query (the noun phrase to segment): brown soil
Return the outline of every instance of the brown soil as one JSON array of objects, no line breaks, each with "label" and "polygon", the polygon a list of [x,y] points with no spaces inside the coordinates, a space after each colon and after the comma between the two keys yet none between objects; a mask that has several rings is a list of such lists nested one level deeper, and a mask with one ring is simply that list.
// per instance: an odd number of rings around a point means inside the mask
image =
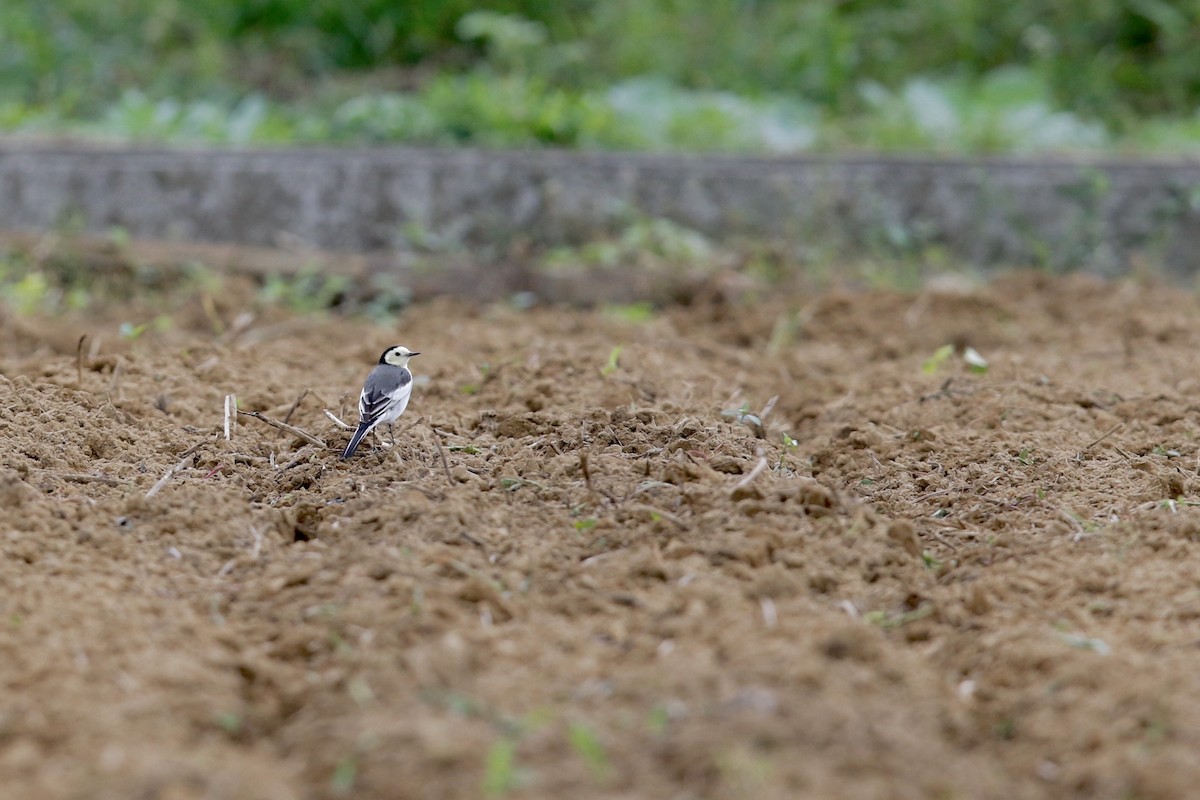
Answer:
[{"label": "brown soil", "polygon": [[[0,796],[39,798],[466,798],[470,797],[1167,798],[1190,795],[1200,777],[1200,484],[1197,455],[1200,319],[1194,295],[1136,284],[1015,276],[984,288],[733,299],[731,290],[640,323],[598,313],[420,303],[387,328],[345,319],[267,315],[214,336],[212,322],[233,322],[237,304],[177,314],[175,328],[123,341],[112,323],[1,317],[0,574]],[[336,458],[349,435],[325,418],[323,407],[349,420],[360,380],[383,348],[398,341],[418,350],[419,385],[390,450],[371,442],[349,463]],[[225,441],[223,397],[267,416],[289,422],[328,443],[323,449],[245,415]],[[776,397],[762,431],[721,411],[743,407],[759,414]],[[970,371],[960,354],[969,345],[990,362],[986,375]],[[947,342],[960,347],[930,373],[921,365]]]}]

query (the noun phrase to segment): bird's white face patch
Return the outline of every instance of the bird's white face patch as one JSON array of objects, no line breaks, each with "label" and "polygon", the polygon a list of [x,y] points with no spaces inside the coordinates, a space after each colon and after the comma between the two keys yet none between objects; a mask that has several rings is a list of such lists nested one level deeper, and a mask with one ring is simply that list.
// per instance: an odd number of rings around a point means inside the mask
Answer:
[{"label": "bird's white face patch", "polygon": [[396,346],[389,349],[385,355],[383,360],[387,363],[396,366],[402,367],[406,366],[409,359],[414,353],[404,346]]}]

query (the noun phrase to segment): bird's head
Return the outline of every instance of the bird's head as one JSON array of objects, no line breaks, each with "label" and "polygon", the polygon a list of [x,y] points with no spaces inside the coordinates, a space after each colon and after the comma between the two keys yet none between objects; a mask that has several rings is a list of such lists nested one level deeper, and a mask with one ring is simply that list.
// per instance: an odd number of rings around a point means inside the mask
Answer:
[{"label": "bird's head", "polygon": [[379,363],[400,367],[406,367],[410,358],[419,355],[419,352],[411,351],[407,347],[400,345],[396,345],[391,347],[384,351],[380,358]]}]

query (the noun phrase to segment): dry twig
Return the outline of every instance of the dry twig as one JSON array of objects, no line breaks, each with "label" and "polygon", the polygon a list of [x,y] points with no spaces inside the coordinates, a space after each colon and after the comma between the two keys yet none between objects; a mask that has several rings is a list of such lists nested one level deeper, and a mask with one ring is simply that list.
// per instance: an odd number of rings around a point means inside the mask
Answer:
[{"label": "dry twig", "polygon": [[108,389],[108,396],[119,398],[120,380],[122,376],[123,368],[123,360],[118,358],[114,366]]},{"label": "dry twig", "polygon": [[347,424],[327,408],[326,407],[323,411],[326,417],[336,425],[345,430],[355,430],[354,426]]},{"label": "dry twig", "polygon": [[430,424],[428,426],[433,433],[433,437],[439,454],[444,473],[450,486],[454,484],[454,480],[450,470],[447,457],[440,437],[437,433],[435,428]]},{"label": "dry twig", "polygon": [[1083,447],[1075,457],[1080,460],[1084,454],[1093,447],[1099,444],[1124,426],[1125,422],[1119,422],[1100,436]]},{"label": "dry twig", "polygon": [[733,488],[735,490],[745,487],[755,480],[758,476],[768,468],[768,463],[765,457],[760,457],[759,461],[752,470],[739,481]]},{"label": "dry twig", "polygon": [[149,500],[163,488],[174,474],[186,468],[187,464],[193,455],[207,443],[202,441],[191,446],[180,455],[180,461],[168,469],[163,475],[151,488],[144,497]]},{"label": "dry twig", "polygon": [[590,470],[588,454],[584,451],[580,451],[579,456],[579,461],[580,469],[582,473],[588,490],[590,491],[594,491]]},{"label": "dry twig", "polygon": [[657,507],[646,504],[632,504],[627,507],[629,511],[636,511],[659,517],[670,522],[679,528],[686,530],[688,526],[681,518],[676,515]]},{"label": "dry twig", "polygon": [[87,338],[87,333],[80,336],[77,346],[76,358],[77,380],[79,388],[82,388],[82,378],[83,346]]},{"label": "dry twig", "polygon": [[289,423],[292,417],[299,405],[309,393],[310,389],[305,389],[296,399],[283,419],[283,423]]},{"label": "dry twig", "polygon": [[150,489],[145,496],[146,501],[150,499],[164,488],[174,474],[186,468],[194,450],[190,450],[182,457],[178,463],[169,468],[155,484]]},{"label": "dry twig", "polygon": [[291,469],[309,460],[312,454],[304,449],[301,449],[297,455],[293,459],[283,466],[278,468],[281,472]]},{"label": "dry twig", "polygon": [[285,431],[311,444],[317,445],[322,448],[326,448],[327,444],[322,440],[296,427],[273,419],[257,411],[245,411],[237,410],[237,415],[248,416],[258,420],[278,429]]},{"label": "dry twig", "polygon": [[765,425],[767,419],[774,409],[780,396],[774,395],[766,403],[758,415],[761,422]]}]

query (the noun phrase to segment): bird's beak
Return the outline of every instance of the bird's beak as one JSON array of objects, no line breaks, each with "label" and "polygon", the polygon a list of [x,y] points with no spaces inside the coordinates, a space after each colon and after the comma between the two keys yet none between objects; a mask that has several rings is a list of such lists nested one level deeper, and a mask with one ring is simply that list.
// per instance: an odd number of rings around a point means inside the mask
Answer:
[{"label": "bird's beak", "polygon": [[420,355],[420,352],[410,352],[407,357],[411,357],[415,356]]}]

